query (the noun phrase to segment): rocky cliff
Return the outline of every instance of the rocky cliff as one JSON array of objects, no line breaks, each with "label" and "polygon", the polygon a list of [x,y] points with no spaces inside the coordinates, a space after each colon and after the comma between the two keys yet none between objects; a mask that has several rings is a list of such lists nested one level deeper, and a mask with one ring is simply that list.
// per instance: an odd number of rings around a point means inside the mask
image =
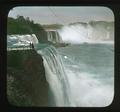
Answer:
[{"label": "rocky cliff", "polygon": [[17,50],[15,51],[8,51],[7,54],[7,94],[9,103],[13,105],[22,106],[47,106],[48,104],[48,85],[46,81],[45,75],[45,71],[43,65],[43,60],[41,56],[36,53],[36,51],[32,50],[21,50],[17,51]]}]

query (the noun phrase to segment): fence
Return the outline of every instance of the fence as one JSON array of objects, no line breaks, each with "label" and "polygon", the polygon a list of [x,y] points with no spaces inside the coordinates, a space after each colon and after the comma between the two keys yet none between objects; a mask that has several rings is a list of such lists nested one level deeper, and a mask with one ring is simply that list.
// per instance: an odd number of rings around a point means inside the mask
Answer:
[{"label": "fence", "polygon": [[26,47],[9,47],[8,46],[7,51],[16,50],[27,50],[32,49],[34,48],[28,46]]}]

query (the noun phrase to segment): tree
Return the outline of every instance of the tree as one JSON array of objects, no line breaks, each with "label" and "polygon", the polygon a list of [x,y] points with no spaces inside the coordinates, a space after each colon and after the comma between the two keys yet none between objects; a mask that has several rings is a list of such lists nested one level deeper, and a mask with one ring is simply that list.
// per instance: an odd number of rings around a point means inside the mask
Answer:
[{"label": "tree", "polygon": [[21,21],[25,21],[24,17],[19,15],[17,15],[17,20]]}]

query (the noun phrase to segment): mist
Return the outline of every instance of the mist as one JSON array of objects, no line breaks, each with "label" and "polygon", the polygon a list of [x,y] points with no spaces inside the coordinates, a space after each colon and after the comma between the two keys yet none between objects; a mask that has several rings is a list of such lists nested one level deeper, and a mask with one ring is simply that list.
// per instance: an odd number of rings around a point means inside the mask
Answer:
[{"label": "mist", "polygon": [[88,43],[111,43],[109,42],[113,43],[114,39],[114,22],[97,21],[96,21],[94,21],[90,23],[79,23],[71,25],[64,26],[62,29],[58,30],[59,33],[62,38],[62,39],[65,43],[69,43],[76,44],[87,42]]}]

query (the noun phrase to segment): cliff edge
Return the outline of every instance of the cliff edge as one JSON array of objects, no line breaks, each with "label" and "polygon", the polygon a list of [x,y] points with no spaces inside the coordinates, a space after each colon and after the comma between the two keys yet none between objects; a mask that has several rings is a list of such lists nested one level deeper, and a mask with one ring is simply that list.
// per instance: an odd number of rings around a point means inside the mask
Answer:
[{"label": "cliff edge", "polygon": [[48,104],[48,85],[45,76],[45,71],[43,65],[43,60],[41,56],[37,54],[35,50],[15,50],[13,51],[8,51],[7,54],[7,95],[9,103],[13,105],[20,106],[47,106]]}]

